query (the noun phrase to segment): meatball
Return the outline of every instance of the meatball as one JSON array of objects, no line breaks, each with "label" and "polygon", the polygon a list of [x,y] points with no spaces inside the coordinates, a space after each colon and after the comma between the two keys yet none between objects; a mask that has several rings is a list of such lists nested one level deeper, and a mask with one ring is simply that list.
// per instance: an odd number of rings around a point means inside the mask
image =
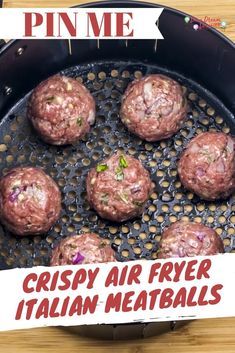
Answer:
[{"label": "meatball", "polygon": [[177,82],[170,78],[163,75],[153,74],[131,82],[124,93],[120,114],[121,119],[130,131],[146,141],[156,141],[168,138],[175,134],[181,127],[186,118],[187,110],[187,102],[184,96],[182,88]]},{"label": "meatball", "polygon": [[183,257],[204,256],[215,255],[219,253],[224,253],[224,248],[223,243],[221,239],[214,230],[202,224],[190,222],[178,221],[169,226],[163,233],[160,242],[158,258],[163,259],[177,257]]},{"label": "meatball", "polygon": [[80,83],[75,79],[66,77],[65,76],[55,75],[40,83],[34,90],[29,100],[27,115],[36,130],[44,141],[50,144],[57,145],[73,144],[80,140],[90,129],[90,125],[94,124],[95,116],[95,101],[85,86]]},{"label": "meatball", "polygon": [[30,167],[20,167],[10,170],[5,176],[0,179],[0,221],[8,230],[17,235],[29,235],[46,233],[58,219],[61,211],[61,195],[58,187],[52,178],[44,173],[44,171],[38,168]]},{"label": "meatball", "polygon": [[97,234],[91,233],[86,233],[86,234],[70,236],[62,240],[54,250],[53,250],[50,264],[52,265],[50,266],[67,265],[85,264],[92,263],[97,263],[112,262],[116,261],[114,252],[110,245],[108,240],[100,238]]},{"label": "meatball", "polygon": [[152,189],[152,184],[149,173],[137,159],[120,153],[116,153],[104,160],[89,172],[86,182],[88,200],[90,204],[102,218],[108,219],[114,221],[121,222],[133,218],[142,214],[146,202],[150,196]]},{"label": "meatball", "polygon": [[192,139],[183,153],[178,164],[178,171],[180,179],[185,188],[190,190],[205,200],[213,200],[226,198],[235,191],[235,140],[230,136],[221,132],[204,132]]}]

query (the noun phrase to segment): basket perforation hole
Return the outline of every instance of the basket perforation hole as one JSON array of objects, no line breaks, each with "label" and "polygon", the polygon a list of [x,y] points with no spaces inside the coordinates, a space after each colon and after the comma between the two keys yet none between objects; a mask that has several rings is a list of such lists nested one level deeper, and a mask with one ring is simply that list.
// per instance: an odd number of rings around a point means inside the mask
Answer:
[{"label": "basket perforation hole", "polygon": [[129,256],[129,250],[122,250],[121,254],[124,258],[128,258]]}]

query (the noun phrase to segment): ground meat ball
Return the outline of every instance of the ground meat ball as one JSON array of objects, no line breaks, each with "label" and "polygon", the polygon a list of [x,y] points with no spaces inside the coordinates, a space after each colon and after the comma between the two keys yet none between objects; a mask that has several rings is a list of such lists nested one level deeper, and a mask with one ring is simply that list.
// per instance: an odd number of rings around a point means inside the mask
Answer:
[{"label": "ground meat ball", "polygon": [[116,261],[114,252],[109,244],[108,240],[100,238],[97,234],[91,233],[85,233],[87,234],[69,236],[61,241],[57,247],[53,250],[51,260],[51,266],[66,265],[84,264],[93,263],[97,263],[112,262]]},{"label": "ground meat ball", "polygon": [[61,195],[58,187],[51,177],[45,174],[44,171],[38,168],[28,167],[20,167],[11,170],[8,174],[1,178],[0,183],[0,220],[3,225],[13,233],[21,236],[26,235],[41,234],[47,232],[59,217],[61,209]]},{"label": "ground meat ball", "polygon": [[27,116],[31,121],[34,127],[45,142],[56,145],[72,144],[75,143],[85,135],[90,129],[90,125],[94,123],[95,117],[95,103],[93,98],[85,86],[80,83],[75,79],[63,76],[55,75],[40,83],[34,90],[29,100]]},{"label": "ground meat ball", "polygon": [[221,239],[214,230],[202,224],[182,221],[177,222],[172,224],[163,232],[160,243],[158,258],[163,259],[177,257],[183,257],[204,256],[215,255],[219,253],[224,253],[224,248],[223,243]]},{"label": "ground meat ball", "polygon": [[120,153],[115,153],[115,154],[103,161],[94,168],[90,170],[86,182],[88,199],[91,205],[101,217],[110,220],[120,222],[133,218],[142,214],[145,204],[149,197],[152,191],[152,185],[149,173],[137,159]]},{"label": "ground meat ball", "polygon": [[206,200],[213,200],[223,198],[227,198],[235,189],[235,140],[230,136],[221,132],[206,132],[200,134],[191,140],[181,157],[178,166],[178,172],[182,183],[185,187]]},{"label": "ground meat ball", "polygon": [[181,127],[186,117],[187,109],[187,102],[184,96],[182,88],[177,82],[170,78],[162,75],[154,74],[132,82],[124,93],[120,114],[122,122],[124,123],[131,132],[137,135],[141,138],[148,141],[156,141],[168,138],[175,134]]}]

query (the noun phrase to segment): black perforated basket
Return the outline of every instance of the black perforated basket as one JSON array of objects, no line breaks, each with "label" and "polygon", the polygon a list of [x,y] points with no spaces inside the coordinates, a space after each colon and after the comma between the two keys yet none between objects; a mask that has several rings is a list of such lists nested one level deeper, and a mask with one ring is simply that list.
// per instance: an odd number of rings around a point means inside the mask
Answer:
[{"label": "black perforated basket", "polygon": [[[63,209],[60,221],[44,236],[20,238],[8,233],[5,229],[0,228],[0,268],[27,267],[39,265],[48,265],[51,251],[60,239],[70,234],[94,231],[102,237],[108,238],[116,251],[118,260],[124,261],[142,258],[149,259],[156,259],[158,246],[162,230],[171,223],[181,218],[201,222],[214,228],[222,238],[227,252],[233,252],[235,248],[235,198],[231,197],[227,201],[205,202],[183,188],[178,178],[176,164],[180,154],[190,139],[201,131],[215,130],[235,134],[235,49],[234,44],[218,32],[210,28],[194,31],[192,23],[188,24],[184,21],[186,15],[166,7],[159,19],[159,27],[165,40],[73,40],[69,43],[65,40],[21,40],[11,41],[0,50],[0,152],[1,174],[5,174],[12,166],[27,165],[40,166],[58,182],[63,196]],[[84,83],[94,96],[97,110],[96,123],[87,136],[75,146],[58,147],[47,145],[35,134],[25,116],[28,95],[34,86],[47,77],[58,72],[73,77]],[[187,95],[190,107],[187,120],[182,128],[173,138],[160,142],[148,143],[139,139],[127,131],[119,119],[120,100],[125,89],[130,81],[150,73],[163,73],[175,79],[182,84]],[[85,190],[85,178],[89,169],[115,150],[122,150],[139,159],[150,172],[155,185],[155,189],[141,218],[119,224],[103,220],[88,206]],[[121,338],[144,337],[173,328],[173,323],[155,324],[140,324],[127,325],[106,325],[79,327],[78,332],[102,338],[116,339]],[[151,4],[138,2],[112,1],[92,4],[93,7],[159,7]]]}]

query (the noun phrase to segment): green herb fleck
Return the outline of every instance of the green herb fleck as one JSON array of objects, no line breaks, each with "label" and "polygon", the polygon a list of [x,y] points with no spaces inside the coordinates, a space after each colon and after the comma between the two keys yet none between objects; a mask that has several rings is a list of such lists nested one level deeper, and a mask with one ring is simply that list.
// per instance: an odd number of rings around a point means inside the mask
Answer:
[{"label": "green herb fleck", "polygon": [[101,249],[106,247],[107,245],[108,244],[104,241],[101,241],[98,247]]},{"label": "green herb fleck", "polygon": [[144,204],[144,202],[138,201],[133,201],[133,204],[138,207],[142,207]]},{"label": "green herb fleck", "polygon": [[50,104],[55,100],[55,96],[50,96],[46,98],[46,103]]},{"label": "green herb fleck", "polygon": [[41,191],[42,189],[40,185],[36,184],[34,185],[37,190]]},{"label": "green herb fleck", "polygon": [[227,145],[223,150],[222,154],[223,153],[226,159],[227,156],[228,157],[229,154],[233,153],[233,145],[231,146]]},{"label": "green herb fleck", "polygon": [[122,201],[127,204],[128,204],[128,195],[127,194],[123,192],[119,192],[119,196]]},{"label": "green herb fleck", "polygon": [[109,197],[110,196],[106,193],[105,193],[100,196],[100,200],[102,204],[108,205]]},{"label": "green herb fleck", "polygon": [[77,249],[77,245],[71,244],[69,244],[69,248],[73,249]]},{"label": "green herb fleck", "polygon": [[213,163],[215,160],[212,156],[208,155],[207,159],[208,163]]},{"label": "green herb fleck", "polygon": [[83,118],[82,117],[78,117],[77,120],[77,124],[81,127],[82,126]]},{"label": "green herb fleck", "polygon": [[116,169],[115,174],[115,178],[117,181],[121,181],[125,178],[124,177],[123,169],[128,167],[127,161],[126,160],[124,156],[122,154],[119,159],[119,165]]},{"label": "green herb fleck", "polygon": [[215,161],[215,156],[214,156],[206,149],[202,149],[201,152],[201,154],[205,156],[207,159],[208,163],[211,163]]},{"label": "green herb fleck", "polygon": [[128,166],[128,164],[124,156],[122,154],[119,159],[119,164],[120,168],[127,168]]},{"label": "green herb fleck", "polygon": [[107,170],[108,169],[108,165],[106,164],[98,164],[96,168],[97,173],[98,172],[102,172]]},{"label": "green herb fleck", "polygon": [[120,181],[124,179],[124,174],[121,167],[118,167],[117,169],[116,167],[115,178],[117,181]]}]

